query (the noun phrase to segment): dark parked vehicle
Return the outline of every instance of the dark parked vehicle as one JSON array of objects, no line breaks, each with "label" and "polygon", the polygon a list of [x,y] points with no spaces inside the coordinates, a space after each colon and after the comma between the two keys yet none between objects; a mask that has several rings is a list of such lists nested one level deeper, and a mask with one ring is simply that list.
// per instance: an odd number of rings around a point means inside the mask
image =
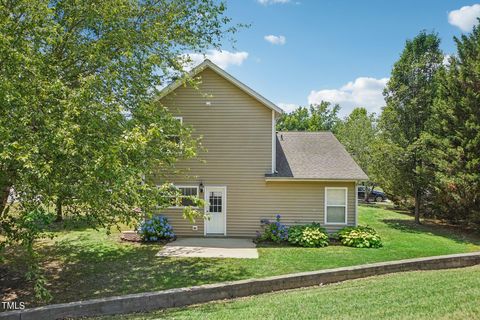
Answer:
[{"label": "dark parked vehicle", "polygon": [[[384,192],[378,191],[374,189],[370,194],[369,196],[369,200],[377,202],[381,202],[386,200],[387,198],[386,194]],[[358,199],[365,199],[366,186],[358,186]]]}]

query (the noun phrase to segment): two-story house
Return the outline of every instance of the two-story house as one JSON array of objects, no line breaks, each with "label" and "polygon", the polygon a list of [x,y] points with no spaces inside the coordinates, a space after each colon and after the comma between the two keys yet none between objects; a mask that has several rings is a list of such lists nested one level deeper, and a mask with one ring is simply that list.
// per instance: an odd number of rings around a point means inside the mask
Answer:
[{"label": "two-story house", "polygon": [[172,182],[179,187],[184,195],[196,195],[206,200],[205,211],[210,214],[210,219],[193,224],[182,218],[182,207],[170,208],[161,213],[168,217],[178,235],[189,236],[210,236],[253,237],[261,228],[261,219],[274,220],[279,213],[283,223],[294,224],[320,222],[331,233],[347,225],[352,226],[357,224],[356,184],[368,178],[331,132],[275,132],[276,121],[282,112],[280,108],[208,60],[192,70],[192,75],[201,78],[201,84],[196,89],[177,81],[164,89],[159,102],[167,107],[176,118],[194,129],[194,136],[201,136],[203,148],[196,159],[182,161],[176,166],[184,172],[172,178]]}]

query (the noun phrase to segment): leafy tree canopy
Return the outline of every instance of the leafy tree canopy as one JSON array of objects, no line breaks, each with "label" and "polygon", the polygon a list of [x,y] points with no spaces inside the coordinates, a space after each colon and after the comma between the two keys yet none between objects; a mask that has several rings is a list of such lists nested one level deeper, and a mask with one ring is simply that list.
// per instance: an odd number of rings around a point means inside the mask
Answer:
[{"label": "leafy tree canopy", "polygon": [[340,120],[338,114],[340,107],[338,104],[332,106],[330,102],[323,101],[319,104],[313,104],[308,107],[300,107],[288,114],[283,114],[277,123],[277,131],[335,131]]},{"label": "leafy tree canopy", "polygon": [[[168,185],[158,187],[147,182],[141,183],[141,177],[158,167],[167,169],[179,159],[195,156],[195,141],[191,139],[189,131],[172,118],[166,109],[154,101],[157,89],[173,76],[185,78],[186,52],[202,52],[209,48],[218,48],[222,39],[236,30],[225,13],[225,5],[213,0],[105,0],[101,1],[47,0],[6,0],[0,2],[0,186],[2,198],[0,209],[1,247],[13,242],[20,242],[34,256],[33,242],[52,220],[52,206],[60,200],[64,201],[72,214],[79,213],[95,225],[109,226],[138,220],[137,207],[147,212],[169,204],[176,191]],[[39,283],[39,273],[34,263],[29,274]],[[17,200],[14,210],[7,200],[9,194],[14,194]]]},{"label": "leafy tree canopy", "polygon": [[376,118],[374,113],[370,113],[364,108],[360,107],[354,109],[342,122],[338,127],[337,133],[336,135],[339,140],[353,157],[362,169],[368,174],[370,165],[372,160],[372,146],[375,142],[377,132],[376,125]]}]

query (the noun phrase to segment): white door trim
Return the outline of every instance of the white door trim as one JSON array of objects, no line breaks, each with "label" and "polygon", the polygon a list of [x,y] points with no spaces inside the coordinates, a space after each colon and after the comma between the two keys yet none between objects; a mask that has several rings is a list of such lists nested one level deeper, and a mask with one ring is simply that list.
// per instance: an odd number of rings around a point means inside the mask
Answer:
[{"label": "white door trim", "polygon": [[[212,188],[219,188],[223,189],[223,198],[224,224],[224,228],[223,235],[226,236],[227,234],[227,187],[225,186],[207,185],[209,186],[204,186],[204,200],[207,204],[208,200],[207,198],[209,190],[207,189]],[[205,219],[204,222],[204,236],[207,236],[207,219]],[[204,208],[204,213],[207,214],[207,205],[205,205]]]}]

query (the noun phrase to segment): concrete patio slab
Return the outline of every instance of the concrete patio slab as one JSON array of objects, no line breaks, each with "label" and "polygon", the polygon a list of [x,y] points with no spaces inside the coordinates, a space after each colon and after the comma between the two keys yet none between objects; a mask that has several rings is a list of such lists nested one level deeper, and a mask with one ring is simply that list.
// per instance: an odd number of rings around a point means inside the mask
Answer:
[{"label": "concrete patio slab", "polygon": [[254,259],[258,258],[258,252],[255,245],[252,240],[248,239],[224,238],[181,238],[167,244],[158,252],[156,256],[163,257],[191,257],[214,258],[241,258]]}]

